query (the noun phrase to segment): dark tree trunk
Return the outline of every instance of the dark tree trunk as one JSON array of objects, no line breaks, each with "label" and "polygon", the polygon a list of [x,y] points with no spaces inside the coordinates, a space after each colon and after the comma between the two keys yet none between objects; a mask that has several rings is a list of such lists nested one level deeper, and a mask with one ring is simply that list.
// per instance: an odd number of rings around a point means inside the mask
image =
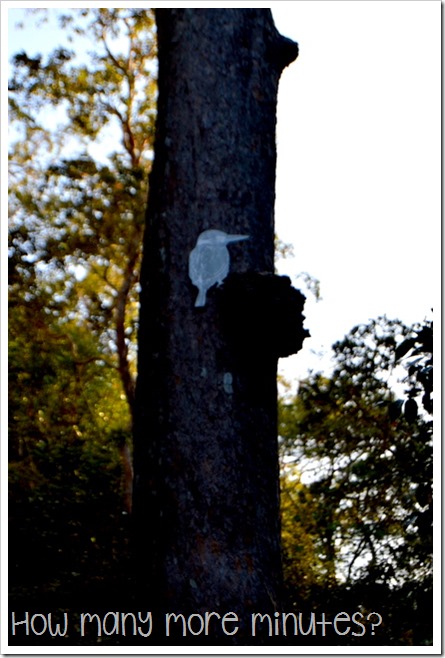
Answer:
[{"label": "dark tree trunk", "polygon": [[[275,133],[277,88],[281,70],[297,56],[297,46],[277,33],[269,10],[245,9],[158,9],[159,85],[158,118],[141,279],[141,303],[138,377],[136,390],[134,515],[139,559],[138,572],[146,602],[159,611],[190,613],[235,611],[243,620],[251,612],[274,612],[279,606],[281,580],[276,400],[277,349],[267,343],[255,351],[236,344],[236,318],[231,316],[229,286],[209,288],[205,307],[194,307],[198,290],[188,276],[188,259],[200,233],[208,228],[249,235],[249,240],[230,245],[231,273],[274,273],[274,235]],[[231,641],[243,642],[242,629]]]}]

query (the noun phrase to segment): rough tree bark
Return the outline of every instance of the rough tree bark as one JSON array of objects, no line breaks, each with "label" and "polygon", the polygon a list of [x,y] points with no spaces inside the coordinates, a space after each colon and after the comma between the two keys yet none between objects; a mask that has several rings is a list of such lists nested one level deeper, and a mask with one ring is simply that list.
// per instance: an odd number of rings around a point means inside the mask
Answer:
[{"label": "rough tree bark", "polygon": [[[268,297],[274,278],[274,236],[275,134],[277,89],[281,70],[297,56],[297,45],[277,33],[270,10],[246,9],[158,9],[159,85],[158,117],[141,278],[141,306],[134,437],[134,512],[139,579],[146,605],[157,611],[200,613],[204,611],[237,612],[243,624],[248,612],[272,612],[279,608],[281,573],[280,559],[276,397],[276,366],[280,348],[273,344],[269,317],[275,306],[261,296]],[[249,240],[230,245],[232,274],[221,288],[210,288],[204,308],[194,307],[197,292],[188,275],[188,258],[200,232],[209,228],[250,236]],[[249,318],[242,314],[243,296],[234,292],[244,290],[256,307],[255,324],[245,332]],[[243,627],[229,641],[248,642]],[[297,295],[297,313],[301,327],[302,296]],[[236,277],[250,277],[244,286]]]}]

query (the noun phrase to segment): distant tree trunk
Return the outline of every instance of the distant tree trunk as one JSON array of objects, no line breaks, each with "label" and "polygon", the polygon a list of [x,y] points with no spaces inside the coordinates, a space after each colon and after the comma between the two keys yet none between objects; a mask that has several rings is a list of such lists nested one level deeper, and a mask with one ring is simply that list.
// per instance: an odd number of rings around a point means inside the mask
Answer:
[{"label": "distant tree trunk", "polygon": [[[200,233],[208,228],[249,235],[249,240],[230,245],[231,271],[236,275],[264,273],[262,281],[274,276],[274,237],[275,137],[277,86],[282,69],[297,56],[297,45],[277,34],[269,9],[158,9],[159,85],[158,118],[141,277],[141,305],[134,441],[134,515],[139,562],[137,575],[151,609],[189,614],[206,611],[235,612],[244,620],[248,612],[272,612],[279,607],[281,577],[276,402],[277,349],[256,339],[261,327],[252,326],[251,345],[237,342],[237,303],[231,308],[230,285],[210,288],[204,307],[194,307],[198,290],[188,276],[188,258]],[[247,642],[241,630],[230,641]]]}]

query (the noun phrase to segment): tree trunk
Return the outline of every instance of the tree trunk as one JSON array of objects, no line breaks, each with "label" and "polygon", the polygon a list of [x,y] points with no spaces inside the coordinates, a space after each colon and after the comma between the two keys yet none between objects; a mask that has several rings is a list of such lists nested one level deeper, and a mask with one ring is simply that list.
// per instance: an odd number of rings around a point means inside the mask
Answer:
[{"label": "tree trunk", "polygon": [[225,285],[208,289],[205,306],[194,307],[198,291],[188,276],[189,255],[202,231],[212,229],[249,236],[249,240],[230,244],[231,273],[274,273],[274,211],[276,98],[280,71],[297,56],[297,45],[277,34],[269,9],[158,9],[159,85],[158,117],[141,278],[141,304],[134,440],[134,515],[138,558],[138,581],[152,610],[189,614],[210,611],[238,613],[242,628],[229,639],[233,642],[247,642],[246,617],[250,612],[273,613],[279,606],[281,579],[276,399],[277,350],[267,343],[257,352],[236,345],[236,320]]}]

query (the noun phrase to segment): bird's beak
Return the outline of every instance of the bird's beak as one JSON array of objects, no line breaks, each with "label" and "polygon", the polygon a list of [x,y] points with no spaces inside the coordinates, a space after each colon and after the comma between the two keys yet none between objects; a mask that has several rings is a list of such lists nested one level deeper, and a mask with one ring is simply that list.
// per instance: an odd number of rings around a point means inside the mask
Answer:
[{"label": "bird's beak", "polygon": [[226,243],[230,243],[234,242],[241,241],[249,239],[250,236],[246,235],[240,235],[234,234],[232,235],[227,235],[226,242]]}]

